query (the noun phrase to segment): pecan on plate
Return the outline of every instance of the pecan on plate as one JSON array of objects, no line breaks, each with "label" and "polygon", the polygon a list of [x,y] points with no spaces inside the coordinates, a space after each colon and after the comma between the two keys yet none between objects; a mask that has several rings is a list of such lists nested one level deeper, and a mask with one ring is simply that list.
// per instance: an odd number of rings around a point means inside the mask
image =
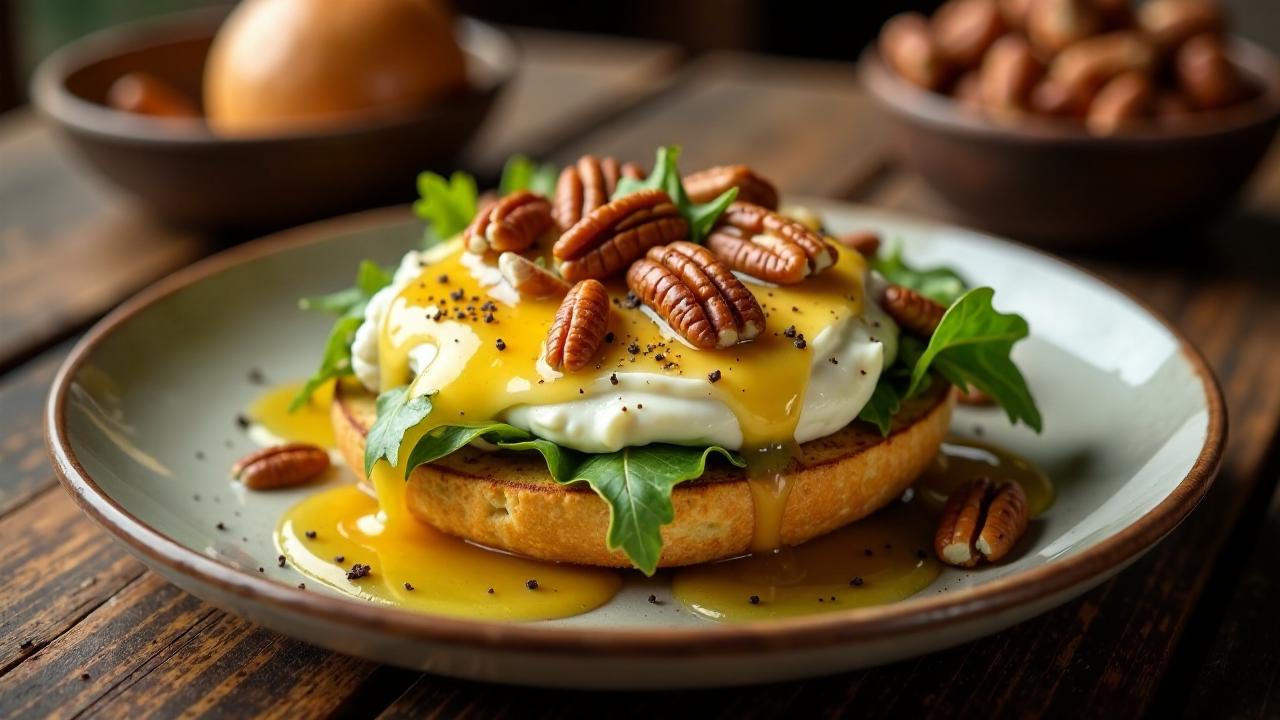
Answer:
[{"label": "pecan on plate", "polygon": [[498,257],[499,272],[508,283],[522,296],[537,298],[557,296],[566,293],[570,287],[568,283],[551,271],[517,253],[505,252]]},{"label": "pecan on plate", "polygon": [[627,274],[628,286],[638,298],[657,313],[676,332],[696,347],[704,349],[724,348],[753,339],[764,329],[764,313],[757,300],[736,276],[707,249],[689,242],[682,241],[650,249],[644,258],[633,263]]},{"label": "pecan on plate", "polygon": [[1029,515],[1025,493],[1018,483],[1006,482],[996,485],[987,477],[978,477],[954,491],[946,503],[935,537],[935,551],[941,562],[958,567],[975,567],[980,561],[996,562],[1005,557],[1025,532]]},{"label": "pecan on plate", "polygon": [[663,190],[645,189],[622,197],[595,209],[562,234],[552,250],[555,258],[561,262],[559,269],[562,277],[571,282],[592,278],[602,279],[621,271],[651,248],[685,238],[689,232],[689,224]]},{"label": "pecan on plate", "polygon": [[464,241],[467,249],[474,253],[520,251],[532,245],[541,235],[552,227],[551,206],[545,198],[526,190],[518,190],[481,209],[465,232]]},{"label": "pecan on plate", "polygon": [[605,286],[596,279],[587,279],[579,282],[571,288],[561,303],[547,336],[544,353],[544,358],[550,367],[571,372],[581,370],[589,365],[599,349],[608,330],[610,300]]},{"label": "pecan on plate", "polygon": [[759,279],[778,284],[794,284],[831,266],[835,262],[836,252],[821,235],[799,222],[757,205],[735,202],[723,214],[705,241],[706,247],[731,269]]},{"label": "pecan on plate", "polygon": [[682,180],[686,193],[690,200],[696,203],[705,203],[710,202],[731,188],[738,187],[736,200],[755,204],[773,210],[777,209],[779,200],[777,191],[773,184],[756,174],[746,165],[715,166],[687,175]]},{"label": "pecan on plate", "polygon": [[947,310],[939,303],[911,289],[898,285],[889,285],[883,292],[880,303],[884,310],[904,329],[920,337],[927,339],[931,337]]},{"label": "pecan on plate", "polygon": [[599,158],[592,155],[584,155],[575,164],[566,166],[558,178],[554,200],[553,215],[560,228],[567,230],[593,210],[609,202],[621,177],[643,178],[643,172],[637,164],[629,162],[621,164],[612,157]]},{"label": "pecan on plate", "polygon": [[266,490],[292,487],[313,479],[329,468],[330,460],[328,452],[317,446],[305,443],[289,443],[261,449],[244,457],[232,465],[232,476],[252,490]]}]

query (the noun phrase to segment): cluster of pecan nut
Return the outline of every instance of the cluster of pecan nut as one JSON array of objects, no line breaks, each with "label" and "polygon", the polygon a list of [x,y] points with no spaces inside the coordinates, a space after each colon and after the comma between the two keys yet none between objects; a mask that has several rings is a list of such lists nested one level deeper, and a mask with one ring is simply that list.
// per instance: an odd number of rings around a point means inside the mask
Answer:
[{"label": "cluster of pecan nut", "polygon": [[[597,354],[609,324],[610,301],[601,280],[624,275],[630,291],[691,345],[704,349],[725,348],[757,337],[764,330],[764,311],[735,272],[777,284],[793,284],[833,265],[837,252],[818,231],[777,213],[778,194],[774,186],[744,165],[714,167],[682,178],[686,193],[693,202],[709,202],[731,188],[738,188],[738,199],[720,217],[703,246],[688,242],[691,227],[670,196],[661,189],[644,189],[613,199],[619,180],[643,176],[638,165],[587,155],[562,171],[552,200],[521,190],[484,207],[465,233],[465,247],[474,252],[499,252],[498,267],[508,282],[522,294],[534,297],[565,297],[547,338],[544,359],[552,368],[573,371],[587,367]],[[559,234],[552,251],[557,267],[552,271],[519,254],[551,230]]]},{"label": "cluster of pecan nut", "polygon": [[999,121],[1015,121],[1032,114],[1082,120],[1090,133],[1106,136],[1147,120],[1166,126],[1187,121],[1198,112],[1215,110],[1248,100],[1258,91],[1232,60],[1224,34],[1226,19],[1218,0],[1149,0],[1135,9],[1128,0],[948,0],[928,19],[916,13],[902,13],[885,24],[878,45],[880,54],[902,78],[923,88],[951,95],[963,105]]}]

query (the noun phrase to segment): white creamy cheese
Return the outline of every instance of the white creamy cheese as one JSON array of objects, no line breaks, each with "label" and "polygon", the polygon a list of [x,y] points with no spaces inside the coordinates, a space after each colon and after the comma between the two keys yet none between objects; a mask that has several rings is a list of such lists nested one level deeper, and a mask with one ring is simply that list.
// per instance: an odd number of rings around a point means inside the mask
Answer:
[{"label": "white creamy cheese", "polygon": [[[606,452],[656,442],[697,445],[712,444],[740,450],[744,439],[737,418],[727,404],[707,393],[706,380],[639,371],[617,371],[617,386],[602,378],[587,386],[584,395],[567,402],[512,406],[499,419],[562,446],[588,452]],[[860,318],[841,318],[810,339],[813,362],[794,437],[799,443],[830,435],[852,422],[868,401],[882,372],[896,357],[898,328],[873,299],[879,278],[872,277],[865,283],[864,312]],[[403,260],[391,284],[372,297],[352,346],[353,369],[364,386],[374,393],[379,391],[379,332],[394,297],[420,274],[422,263],[430,260],[426,253],[410,252]],[[409,352],[411,370],[417,374],[436,356],[434,345],[425,345]]]}]

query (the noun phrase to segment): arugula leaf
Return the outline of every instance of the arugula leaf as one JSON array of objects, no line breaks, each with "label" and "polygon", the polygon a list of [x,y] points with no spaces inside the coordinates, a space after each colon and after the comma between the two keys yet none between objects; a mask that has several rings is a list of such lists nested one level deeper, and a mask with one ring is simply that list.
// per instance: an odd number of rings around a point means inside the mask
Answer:
[{"label": "arugula leaf", "polygon": [[392,275],[372,261],[365,260],[360,263],[357,271],[356,288],[363,294],[366,301],[378,291],[392,283]]},{"label": "arugula leaf", "polygon": [[371,260],[363,260],[358,267],[355,286],[324,295],[305,297],[299,300],[299,307],[304,310],[324,312],[340,316],[349,314],[358,306],[362,314],[364,303],[383,287],[390,284],[392,278],[389,273]]},{"label": "arugula leaf", "polygon": [[430,413],[432,405],[428,396],[409,397],[409,386],[403,386],[386,391],[379,395],[376,402],[377,417],[366,438],[364,469],[367,478],[377,461],[384,458],[394,467],[398,465],[400,447],[405,431],[416,425]]},{"label": "arugula leaf", "polygon": [[487,440],[496,444],[504,440],[523,441],[532,437],[528,432],[507,424],[498,422],[479,422],[444,426],[436,428],[426,433],[413,448],[405,465],[405,473],[406,479],[417,466],[437,460],[454,452],[483,436]]},{"label": "arugula leaf", "polygon": [[529,439],[518,441],[490,441],[504,450],[519,451],[537,451],[542,455],[550,473],[556,482],[562,484],[568,484],[574,482],[573,473],[581,463],[583,454],[567,448],[563,448],[553,442],[530,435]]},{"label": "arugula leaf", "polygon": [[548,163],[537,163],[524,155],[518,154],[510,157],[504,165],[499,185],[499,195],[503,196],[518,190],[528,190],[549,198],[553,196],[559,173],[555,165]]},{"label": "arugula leaf", "polygon": [[372,296],[391,282],[391,275],[371,260],[363,260],[358,268],[355,286],[325,295],[304,298],[299,301],[299,306],[304,310],[320,311],[339,316],[328,336],[320,366],[290,403],[289,411],[293,412],[300,408],[324,382],[352,374],[350,348],[355,333],[364,320],[365,307]]},{"label": "arugula leaf", "polygon": [[887,437],[891,429],[893,416],[899,412],[905,393],[886,377],[882,376],[877,383],[866,405],[859,411],[857,419],[876,425],[882,435]]},{"label": "arugula leaf", "polygon": [[323,312],[340,316],[345,314],[365,298],[359,287],[351,287],[331,293],[322,295],[305,297],[299,300],[299,306],[301,310]]},{"label": "arugula leaf", "polygon": [[999,313],[992,305],[993,290],[987,286],[966,292],[948,310],[912,369],[908,395],[914,395],[922,390],[930,369],[936,370],[951,383],[963,389],[972,384],[993,398],[1005,411],[1011,423],[1022,421],[1037,432],[1042,431],[1042,418],[1024,378],[1010,357],[1013,345],[1030,334],[1027,322],[1020,315]]},{"label": "arugula leaf", "polygon": [[609,549],[622,549],[635,566],[648,574],[653,574],[661,551],[661,526],[675,519],[670,493],[676,484],[702,476],[709,455],[718,453],[740,468],[746,463],[736,454],[719,447],[698,448],[658,444],[623,449],[614,453],[588,454],[564,448],[511,425],[495,421],[446,426],[434,429],[423,436],[413,448],[405,465],[406,478],[419,465],[440,459],[481,438],[506,451],[536,451],[541,454],[553,479],[563,485],[584,481],[609,504],[611,520],[607,541]]},{"label": "arugula leaf", "polygon": [[684,188],[677,164],[681,149],[677,146],[664,146],[657,150],[654,167],[649,176],[643,180],[626,177],[620,178],[611,199],[616,199],[643,189],[661,189],[667,192],[680,213],[689,222],[691,242],[700,243],[722,213],[737,197],[737,188],[731,188],[708,203],[695,204],[690,201]]},{"label": "arugula leaf", "polygon": [[941,267],[920,270],[910,267],[902,260],[901,245],[895,245],[892,249],[878,254],[871,260],[870,267],[891,282],[916,291],[948,307],[969,289],[962,277],[951,268]]},{"label": "arugula leaf", "polygon": [[475,179],[468,174],[459,171],[453,173],[448,180],[434,172],[422,172],[417,181],[420,198],[413,205],[414,213],[429,223],[426,244],[434,244],[436,238],[449,238],[464,230],[473,218],[477,210],[477,189]]},{"label": "arugula leaf", "polygon": [[674,521],[674,509],[670,498],[675,484],[701,476],[705,471],[706,459],[715,452],[736,465],[745,466],[744,462],[734,454],[720,447],[695,448],[661,444],[625,448],[615,453],[586,456],[574,474],[574,479],[584,481],[609,504],[611,520],[606,543],[610,550],[622,549],[635,566],[647,575],[652,575],[656,569],[662,547],[661,526]]},{"label": "arugula leaf", "polygon": [[334,325],[327,339],[320,367],[307,380],[297,395],[291,401],[287,411],[294,412],[303,406],[321,385],[330,380],[352,374],[350,358],[350,346],[355,333],[363,321],[363,314],[342,316]]}]

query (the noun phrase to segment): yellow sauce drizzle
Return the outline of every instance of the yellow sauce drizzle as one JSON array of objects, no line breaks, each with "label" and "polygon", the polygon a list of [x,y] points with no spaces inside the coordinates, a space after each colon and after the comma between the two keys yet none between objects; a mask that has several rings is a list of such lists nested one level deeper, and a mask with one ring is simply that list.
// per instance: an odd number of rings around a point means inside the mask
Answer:
[{"label": "yellow sauce drizzle", "polygon": [[738,559],[681,569],[673,575],[673,594],[698,615],[715,620],[749,620],[802,615],[890,603],[905,599],[925,588],[939,575],[940,567],[931,550],[932,518],[915,503],[896,503],[870,517],[796,547],[773,552],[760,552]]},{"label": "yellow sauce drizzle", "polygon": [[[379,513],[378,503],[351,484],[314,494],[288,511],[276,531],[277,546],[289,564],[313,580],[359,598],[411,610],[469,618],[526,621],[559,618],[585,613],[610,601],[621,585],[621,575],[616,571],[534,561],[471,545],[417,522],[391,523]],[[349,581],[347,573],[357,562],[371,566],[367,576]],[[529,589],[529,581],[536,581],[536,589]]]},{"label": "yellow sauce drizzle", "polygon": [[1014,481],[1021,485],[1027,496],[1029,513],[1033,518],[1047,510],[1054,500],[1054,487],[1048,476],[1031,462],[1009,451],[992,444],[978,440],[951,436],[944,443],[933,464],[915,483],[918,495],[925,503],[937,510],[941,509],[950,493],[960,485],[976,476],[987,475],[995,481]]},{"label": "yellow sauce drizzle", "polygon": [[289,405],[303,386],[303,382],[291,382],[270,388],[254,401],[247,413],[250,419],[261,425],[273,435],[285,441],[311,443],[328,449],[336,446],[330,415],[330,408],[334,392],[334,382],[327,382],[316,390],[308,402],[294,412],[289,412]]},{"label": "yellow sauce drizzle", "polygon": [[949,490],[978,475],[1018,482],[1026,490],[1032,515],[1041,514],[1053,501],[1053,487],[1046,474],[1018,455],[979,441],[951,437],[944,445],[935,466],[917,481],[913,500],[893,504],[870,517],[796,547],[763,552],[718,563],[679,569],[673,576],[673,590],[678,599],[700,616],[715,620],[734,621],[809,614],[890,603],[906,599],[930,585],[942,569],[932,550],[937,518]]},{"label": "yellow sauce drizzle", "polygon": [[[416,281],[406,286],[392,302],[380,333],[380,368],[383,390],[414,380],[414,393],[432,392],[433,412],[423,424],[406,434],[402,448],[408,448],[432,428],[453,422],[497,419],[512,406],[549,404],[612,391],[613,376],[636,371],[705,381],[705,394],[722,400],[736,416],[743,435],[743,453],[752,460],[751,485],[757,508],[755,547],[776,547],[788,485],[781,470],[794,454],[794,435],[813,363],[812,351],[796,338],[812,338],[830,324],[862,313],[862,284],[866,263],[858,253],[840,249],[836,266],[800,285],[785,287],[748,284],[767,315],[767,330],[754,341],[724,350],[695,350],[668,336],[645,312],[626,303],[626,287],[619,279],[608,286],[615,303],[609,330],[613,341],[605,345],[594,369],[562,376],[539,363],[545,337],[559,305],[559,299],[519,299],[503,283],[491,261],[465,252],[457,242],[438,251]],[[435,346],[435,356],[416,379],[411,378],[409,351],[424,345]],[[626,407],[635,417],[644,407]],[[707,378],[715,371],[720,379],[712,384]]]},{"label": "yellow sauce drizzle", "polygon": [[[835,267],[799,285],[786,287],[749,285],[767,314],[767,329],[756,340],[723,350],[696,350],[664,335],[659,326],[640,309],[626,306],[626,286],[617,280],[608,286],[615,301],[609,329],[614,339],[602,348],[595,368],[562,376],[539,364],[543,342],[559,305],[559,299],[516,299],[501,282],[492,263],[463,251],[455,242],[393,300],[380,335],[380,365],[383,390],[410,382],[409,350],[423,344],[434,345],[440,353],[415,382],[416,392],[435,392],[429,424],[437,425],[466,420],[492,420],[514,405],[559,403],[590,394],[609,394],[612,375],[641,372],[706,381],[705,395],[719,398],[735,413],[743,432],[745,449],[792,441],[810,374],[813,350],[797,348],[794,339],[783,333],[790,325],[809,338],[840,319],[860,315],[865,261],[855,252],[843,250]],[[721,378],[713,384],[706,378],[717,369]],[[431,319],[439,312],[443,320]]]}]

